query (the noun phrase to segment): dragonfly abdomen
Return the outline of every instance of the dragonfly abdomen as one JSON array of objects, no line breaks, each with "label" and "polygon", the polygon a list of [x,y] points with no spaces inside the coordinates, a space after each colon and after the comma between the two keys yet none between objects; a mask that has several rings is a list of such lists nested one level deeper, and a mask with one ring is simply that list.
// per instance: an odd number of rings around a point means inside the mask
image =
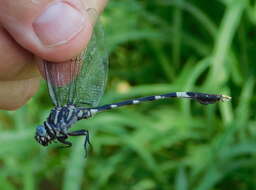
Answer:
[{"label": "dragonfly abdomen", "polygon": [[105,105],[89,109],[91,113],[91,115],[94,115],[95,113],[104,111],[120,107],[128,105],[132,105],[142,103],[142,102],[153,101],[162,99],[173,98],[184,98],[193,99],[199,102],[199,103],[207,105],[207,104],[211,104],[215,103],[219,101],[228,101],[232,98],[231,97],[223,95],[209,94],[205,93],[189,92],[172,92],[174,93],[170,93],[159,95],[149,96],[135,99],[131,100],[128,100],[116,103],[110,104]]}]

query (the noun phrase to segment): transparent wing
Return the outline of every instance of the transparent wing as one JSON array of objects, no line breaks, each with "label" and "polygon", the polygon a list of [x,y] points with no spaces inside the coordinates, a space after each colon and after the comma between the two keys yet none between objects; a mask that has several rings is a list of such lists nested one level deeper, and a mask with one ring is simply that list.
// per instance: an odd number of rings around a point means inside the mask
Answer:
[{"label": "transparent wing", "polygon": [[90,106],[97,106],[104,92],[105,87],[107,78],[108,68],[108,58],[104,42],[104,35],[103,28],[99,25],[95,26],[94,34],[92,37],[87,49],[85,52],[84,58],[83,67],[80,74],[76,79],[76,84],[80,84],[76,88],[77,95],[75,101],[76,105],[87,104]]},{"label": "transparent wing", "polygon": [[99,24],[95,25],[93,34],[89,43],[86,49],[78,56],[67,62],[63,63],[50,63],[45,61],[43,64],[44,75],[47,81],[48,88],[50,96],[54,105],[59,106],[67,104],[71,104],[87,106],[95,106],[99,103],[100,99],[103,94],[106,83],[107,76],[108,70],[108,61],[107,54],[104,47],[104,33],[102,28]]}]

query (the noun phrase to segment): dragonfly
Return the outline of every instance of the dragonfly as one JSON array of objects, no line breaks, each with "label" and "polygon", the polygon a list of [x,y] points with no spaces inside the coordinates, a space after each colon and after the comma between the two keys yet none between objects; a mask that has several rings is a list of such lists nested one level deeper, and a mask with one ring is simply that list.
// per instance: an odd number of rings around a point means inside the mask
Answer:
[{"label": "dragonfly", "polygon": [[67,139],[71,136],[85,136],[84,147],[86,152],[89,144],[90,146],[89,131],[85,129],[75,130],[71,131],[71,126],[80,120],[89,118],[100,112],[124,106],[138,104],[143,102],[152,101],[170,98],[185,98],[195,100],[204,105],[211,104],[221,101],[228,101],[232,98],[225,95],[211,94],[195,92],[174,92],[160,95],[156,95],[138,98],[100,106],[98,104],[103,94],[106,85],[108,69],[108,57],[104,42],[104,33],[102,28],[99,24],[95,24],[94,31],[86,49],[79,55],[65,63],[57,64],[44,61],[43,66],[43,75],[46,80],[49,94],[54,105],[54,107],[50,112],[48,118],[44,121],[42,125],[37,126],[35,136],[36,141],[42,145],[47,146],[53,142],[59,142],[65,147],[71,147],[72,143]]}]

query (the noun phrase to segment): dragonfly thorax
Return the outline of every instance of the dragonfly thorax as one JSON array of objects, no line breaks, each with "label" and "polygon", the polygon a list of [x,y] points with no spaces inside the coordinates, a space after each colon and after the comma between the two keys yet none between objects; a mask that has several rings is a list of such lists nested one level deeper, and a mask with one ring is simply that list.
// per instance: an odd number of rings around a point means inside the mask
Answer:
[{"label": "dragonfly thorax", "polygon": [[61,128],[66,128],[71,125],[78,120],[78,114],[79,110],[76,106],[72,105],[66,105],[64,106],[58,106],[51,110],[50,114],[47,120],[48,123],[54,127]]},{"label": "dragonfly thorax", "polygon": [[71,126],[73,124],[81,118],[78,116],[84,116],[87,112],[84,110],[82,110],[77,107],[73,105],[66,105],[64,106],[59,106],[52,109],[49,116],[43,125],[39,125],[36,130],[36,133],[35,138],[38,142],[44,146],[46,146],[54,140],[56,139],[58,140],[67,138],[68,132],[68,130]]}]

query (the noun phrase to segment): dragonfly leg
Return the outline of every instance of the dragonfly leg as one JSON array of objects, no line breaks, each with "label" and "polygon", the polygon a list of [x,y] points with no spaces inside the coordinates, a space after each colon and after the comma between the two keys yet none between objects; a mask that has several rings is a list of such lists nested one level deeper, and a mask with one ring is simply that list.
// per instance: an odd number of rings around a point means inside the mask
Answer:
[{"label": "dragonfly leg", "polygon": [[65,145],[65,146],[60,147],[62,148],[68,148],[72,146],[72,143],[66,140],[68,136],[59,136],[61,137],[57,137],[57,140]]},{"label": "dragonfly leg", "polygon": [[86,155],[87,157],[87,145],[88,143],[91,148],[92,146],[90,142],[89,135],[89,131],[87,130],[82,129],[82,130],[73,131],[68,133],[69,136],[85,136],[84,147]]}]

